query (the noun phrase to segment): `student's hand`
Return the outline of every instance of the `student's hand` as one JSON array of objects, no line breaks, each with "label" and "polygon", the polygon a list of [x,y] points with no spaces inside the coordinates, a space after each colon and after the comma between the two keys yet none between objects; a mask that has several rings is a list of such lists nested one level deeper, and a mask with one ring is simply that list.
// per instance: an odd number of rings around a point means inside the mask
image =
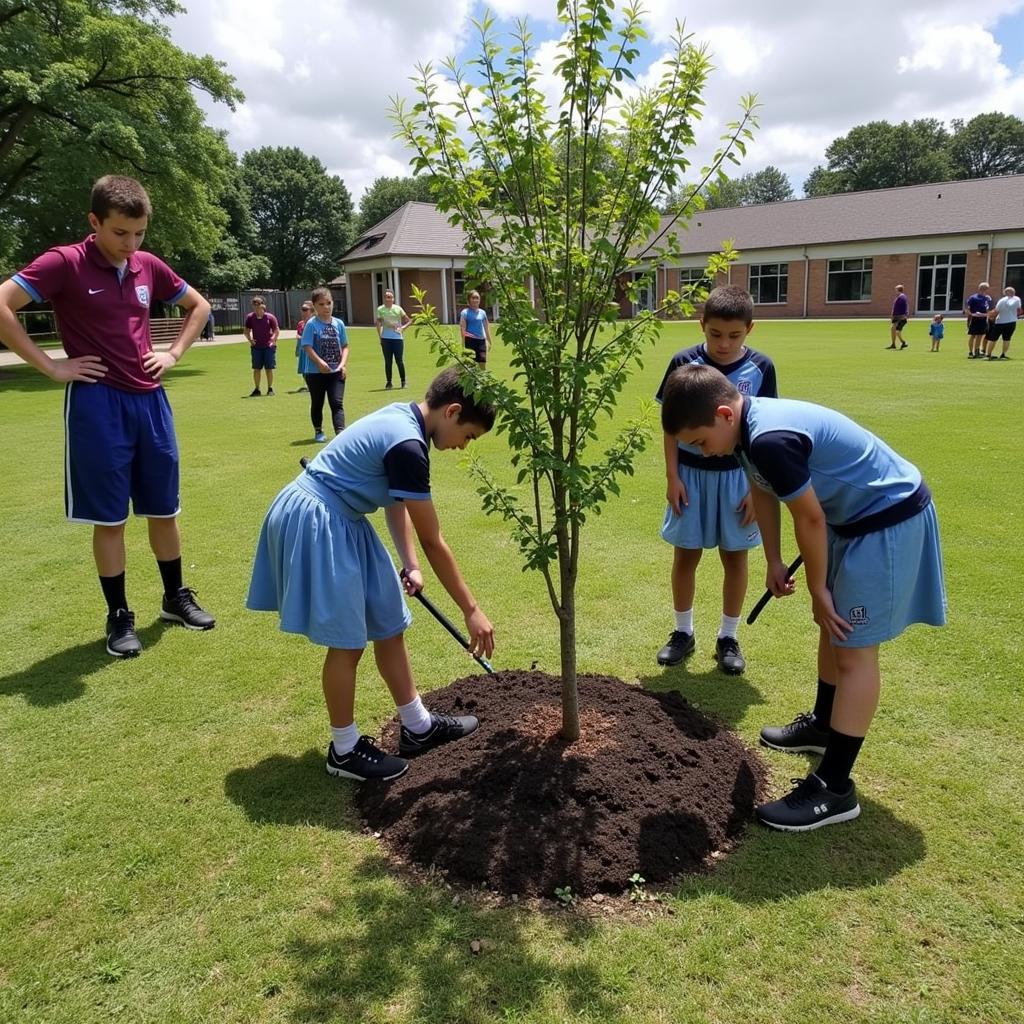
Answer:
[{"label": "student's hand", "polygon": [[470,652],[475,655],[490,658],[494,649],[494,631],[493,626],[478,606],[469,614],[465,616],[465,621],[470,640]]},{"label": "student's hand", "polygon": [[347,380],[347,368],[344,366],[340,366],[339,370],[342,380]]},{"label": "student's hand", "polygon": [[101,361],[100,357],[95,355],[84,356],[53,361],[53,370],[50,375],[54,381],[64,383],[72,381],[88,382],[92,383],[106,375],[107,368]]},{"label": "student's hand", "polygon": [[328,374],[334,372],[328,363],[320,359],[319,364],[319,370],[321,373]]},{"label": "student's hand", "polygon": [[745,527],[752,525],[756,519],[752,495],[748,492],[741,501],[737,509],[740,514],[740,526]]},{"label": "student's hand", "polygon": [[424,580],[420,569],[417,568],[409,570],[403,568],[400,574],[400,578],[405,591],[409,596],[413,596],[424,588]]},{"label": "student's hand", "polygon": [[668,502],[677,516],[682,515],[683,506],[688,506],[688,494],[685,486],[677,474],[674,477],[668,480],[666,496]]},{"label": "student's hand", "polygon": [[177,358],[169,352],[164,352],[150,351],[143,358],[143,367],[154,379],[159,380],[167,370],[174,366],[177,362]]},{"label": "student's hand", "polygon": [[795,592],[796,586],[794,577],[790,576],[786,564],[780,560],[768,564],[766,575],[766,588],[776,597],[790,596]]},{"label": "student's hand", "polygon": [[831,593],[826,589],[820,593],[812,593],[812,610],[815,623],[826,630],[832,637],[840,641],[845,640],[852,631],[852,627],[849,622],[841,617],[836,611]]}]

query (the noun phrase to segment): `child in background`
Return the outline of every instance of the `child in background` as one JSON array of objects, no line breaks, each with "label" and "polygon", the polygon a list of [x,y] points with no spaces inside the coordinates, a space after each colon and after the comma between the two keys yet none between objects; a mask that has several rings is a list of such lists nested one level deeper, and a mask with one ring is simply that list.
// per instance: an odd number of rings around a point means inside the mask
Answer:
[{"label": "child in background", "polygon": [[476,363],[482,368],[486,367],[487,354],[491,344],[491,339],[487,314],[481,307],[481,297],[478,291],[472,290],[468,295],[468,307],[462,310],[460,317],[460,328],[465,348],[470,349],[474,354]]},{"label": "child in background", "polygon": [[929,328],[929,334],[931,338],[931,351],[936,352],[940,350],[940,344],[943,338],[944,334],[943,314],[936,314]]},{"label": "child in background", "polygon": [[313,315],[313,307],[311,301],[307,300],[302,303],[300,310],[300,318],[297,323],[296,328],[296,337],[295,354],[297,361],[297,372],[302,382],[297,390],[298,394],[309,390],[305,385],[301,366],[302,348],[302,336],[305,324],[309,318]]},{"label": "child in background", "polygon": [[315,434],[314,439],[319,444],[327,440],[323,430],[323,406],[326,397],[332,416],[332,423],[336,436],[345,429],[345,417],[343,404],[349,352],[345,324],[333,315],[333,298],[328,287],[319,287],[312,292],[311,299],[316,315],[304,323],[300,366],[310,394],[310,415]]}]

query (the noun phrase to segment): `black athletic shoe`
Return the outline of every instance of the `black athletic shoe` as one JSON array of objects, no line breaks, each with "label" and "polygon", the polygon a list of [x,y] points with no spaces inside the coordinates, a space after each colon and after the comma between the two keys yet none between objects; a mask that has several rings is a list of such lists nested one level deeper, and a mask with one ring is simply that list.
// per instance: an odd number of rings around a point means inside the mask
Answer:
[{"label": "black athletic shoe", "polygon": [[479,723],[475,716],[453,716],[431,712],[431,726],[425,733],[414,733],[402,726],[400,730],[399,753],[405,757],[414,757],[422,754],[433,748],[464,737],[475,731]]},{"label": "black athletic shoe", "polygon": [[392,382],[386,382],[385,386],[385,390],[389,390],[393,389],[393,385]]},{"label": "black athletic shoe", "polygon": [[272,387],[268,387],[267,393],[266,391],[267,396],[275,396],[276,393]]},{"label": "black athletic shoe", "polygon": [[763,728],[760,733],[760,742],[767,747],[789,753],[810,753],[823,754],[829,737],[828,731],[819,728],[812,713],[801,713],[791,722],[783,726]]},{"label": "black athletic shoe", "polygon": [[745,668],[745,660],[741,652],[737,639],[733,637],[719,637],[716,642],[715,659],[723,672],[730,675],[737,675],[742,674]]},{"label": "black athletic shoe", "polygon": [[407,760],[385,753],[376,746],[370,736],[362,735],[353,750],[344,755],[337,755],[332,742],[329,746],[325,766],[328,774],[361,782],[370,780],[383,781],[391,780],[399,777],[407,771],[409,766]]},{"label": "black athletic shoe", "polygon": [[1002,354],[998,357],[999,359],[1000,360],[1008,360],[1011,358],[1004,354]]},{"label": "black athletic shoe", "polygon": [[670,635],[667,642],[657,653],[656,658],[658,664],[668,666],[676,665],[695,651],[695,638],[693,633],[674,630]]},{"label": "black athletic shoe", "polygon": [[196,592],[187,587],[182,586],[171,599],[164,595],[160,615],[161,619],[180,623],[187,628],[195,630],[208,630],[214,628],[216,621],[214,617],[202,609],[195,600]]},{"label": "black athletic shoe", "polygon": [[900,350],[908,348],[908,344],[904,342],[900,345]]},{"label": "black athletic shoe", "polygon": [[261,397],[261,392],[259,388],[254,388],[252,392],[250,393],[249,397]]},{"label": "black athletic shoe", "polygon": [[129,658],[138,656],[142,650],[142,645],[135,631],[135,618],[134,613],[125,609],[119,609],[112,615],[108,615],[106,623],[106,652],[114,657]]},{"label": "black athletic shoe", "polygon": [[795,832],[810,831],[824,826],[854,819],[859,816],[860,810],[854,783],[850,780],[848,792],[838,794],[828,789],[822,779],[813,773],[805,779],[791,779],[795,787],[786,797],[758,806],[755,811],[758,821],[767,826],[778,830]]},{"label": "black athletic shoe", "polygon": [[886,350],[895,350],[897,346],[894,343],[889,346],[886,347]]}]

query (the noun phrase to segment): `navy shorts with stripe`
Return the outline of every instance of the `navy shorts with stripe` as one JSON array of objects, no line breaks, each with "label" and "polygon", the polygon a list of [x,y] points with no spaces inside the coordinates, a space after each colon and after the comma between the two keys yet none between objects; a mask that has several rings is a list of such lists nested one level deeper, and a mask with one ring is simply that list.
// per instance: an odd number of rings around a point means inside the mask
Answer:
[{"label": "navy shorts with stripe", "polygon": [[253,370],[261,370],[265,369],[270,370],[276,369],[276,347],[251,347],[251,365]]},{"label": "navy shorts with stripe", "polygon": [[163,387],[144,393],[124,392],[101,383],[69,382],[65,395],[65,504],[68,521],[99,525],[120,525],[128,519],[130,500],[135,515],[156,518],[173,518],[179,514],[179,459],[172,412]]}]

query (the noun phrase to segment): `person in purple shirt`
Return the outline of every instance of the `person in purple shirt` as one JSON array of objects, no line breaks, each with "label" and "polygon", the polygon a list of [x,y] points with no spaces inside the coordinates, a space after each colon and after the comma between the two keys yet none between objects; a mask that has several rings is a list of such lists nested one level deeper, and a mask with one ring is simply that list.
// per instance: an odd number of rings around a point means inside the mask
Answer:
[{"label": "person in purple shirt", "polygon": [[897,348],[896,341],[900,342],[899,349],[904,349],[909,347],[902,336],[902,331],[906,324],[909,316],[909,302],[902,285],[895,285],[896,295],[892,308],[891,321],[891,343],[887,348],[893,350]]},{"label": "person in purple shirt", "polygon": [[261,369],[266,371],[268,388],[267,395],[274,396],[273,381],[273,372],[276,367],[276,347],[279,334],[279,325],[275,316],[265,310],[265,299],[261,296],[255,296],[252,301],[253,312],[247,315],[244,324],[244,334],[250,345],[254,387],[249,397],[260,397]]},{"label": "person in purple shirt", "polygon": [[988,314],[994,302],[989,294],[989,284],[985,282],[980,282],[976,293],[972,294],[968,299],[965,305],[965,313],[967,317],[968,359],[981,359],[985,358],[986,340],[989,327]]},{"label": "person in purple shirt", "polygon": [[[93,185],[88,219],[94,233],[80,243],[51,248],[0,286],[0,340],[30,364],[55,381],[65,383],[65,504],[68,521],[92,525],[94,557],[107,606],[106,651],[114,657],[133,657],[142,651],[126,596],[124,527],[131,503],[135,514],[147,518],[150,544],[158,563],[164,591],[160,617],[198,631],[212,629],[216,621],[195,601],[195,592],[183,584],[179,526],[179,459],[172,414],[162,383],[163,374],[176,365],[198,336],[211,310],[208,302],[156,256],[140,250],[152,211],[149,198],[139,181],[121,176],[104,176]],[[67,359],[55,360],[33,343],[17,319],[16,312],[32,301],[52,303]],[[148,314],[152,300],[176,304],[188,311],[177,339],[166,352],[153,350]]]}]

